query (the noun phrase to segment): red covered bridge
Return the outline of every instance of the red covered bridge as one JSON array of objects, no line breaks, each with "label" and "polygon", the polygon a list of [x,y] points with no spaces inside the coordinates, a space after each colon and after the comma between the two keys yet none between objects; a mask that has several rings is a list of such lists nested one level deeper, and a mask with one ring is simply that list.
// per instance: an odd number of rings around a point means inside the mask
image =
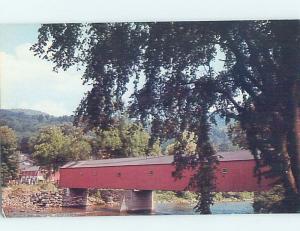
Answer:
[{"label": "red covered bridge", "polygon": [[[133,192],[123,200],[127,200],[127,205],[131,201],[135,200],[135,205],[126,207],[150,207],[150,196],[152,204],[152,190],[159,190],[182,191],[186,190],[191,176],[193,175],[193,171],[186,171],[183,173],[184,177],[180,180],[172,177],[172,173],[175,169],[173,162],[173,156],[161,156],[159,157],[147,157],[110,159],[100,160],[92,160],[71,162],[60,168],[60,187],[72,189],[69,193],[69,197],[83,195],[87,194],[85,189],[91,188],[108,189],[118,189],[133,190]],[[231,191],[237,192],[242,191],[257,191],[268,190],[271,185],[271,181],[263,178],[260,184],[254,174],[255,160],[249,151],[246,150],[233,152],[221,152],[217,154],[220,162],[216,171],[216,191],[220,191],[224,192]],[[73,202],[69,198],[70,206]],[[148,205],[144,206],[146,201],[148,201]],[[138,206],[136,204],[144,204]]]}]

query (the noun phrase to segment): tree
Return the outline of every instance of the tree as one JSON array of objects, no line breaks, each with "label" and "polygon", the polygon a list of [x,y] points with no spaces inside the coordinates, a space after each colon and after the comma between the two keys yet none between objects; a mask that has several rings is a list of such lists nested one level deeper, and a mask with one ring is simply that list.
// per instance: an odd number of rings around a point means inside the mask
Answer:
[{"label": "tree", "polygon": [[[212,143],[215,150],[219,152],[235,151],[239,149],[239,144],[235,140],[232,136],[237,136],[240,134],[231,134],[231,131],[232,125],[231,125],[227,128],[221,125],[222,124],[216,124],[218,125],[212,127],[211,130],[210,139]],[[197,138],[194,133],[190,133],[186,131],[182,133],[182,142],[186,142],[186,148],[185,152],[188,156],[189,155],[195,154],[196,146],[196,142]],[[179,146],[179,141],[177,140],[170,140],[166,142],[165,154],[170,155],[174,155],[174,149]]]},{"label": "tree", "polygon": [[150,137],[149,133],[146,131],[144,129],[141,125],[127,121],[122,117],[114,126],[107,130],[96,130],[96,137],[93,143],[94,150],[96,157],[100,158],[133,157],[151,155],[160,155],[161,151],[159,142],[156,142],[150,150],[148,150],[148,145]]},{"label": "tree", "polygon": [[78,128],[74,128],[71,126],[67,126],[65,125],[60,127],[55,126],[42,128],[37,136],[32,138],[31,141],[33,152],[32,156],[36,163],[48,169],[49,175],[53,170],[56,171],[61,166],[65,164],[66,162],[71,161],[89,159],[91,151],[91,147],[89,143],[84,136],[82,131]]},{"label": "tree", "polygon": [[23,137],[19,143],[19,148],[22,153],[31,153],[30,146],[30,142],[29,144],[30,140],[29,137]]},{"label": "tree", "polygon": [[[184,141],[186,150],[184,151],[186,155],[194,155],[196,150],[196,138],[194,133],[191,133],[191,134],[185,131],[185,132],[182,133],[182,138],[181,136],[182,142],[181,140],[182,144]],[[177,150],[179,145],[181,145],[180,141],[176,140],[175,141],[167,146],[165,151],[167,155],[174,155],[175,151]]]},{"label": "tree", "polygon": [[[65,70],[74,65],[85,68],[83,77],[84,83],[91,83],[93,87],[81,102],[77,110],[75,124],[86,122],[90,127],[109,128],[114,122],[113,117],[126,109],[122,98],[131,80],[135,85],[135,90],[132,96],[129,113],[144,123],[151,123],[151,145],[158,139],[162,140],[174,138],[181,142],[181,134],[185,131],[192,132],[197,136],[195,157],[184,157],[184,141],[175,152],[175,161],[178,172],[185,168],[197,168],[197,173],[191,183],[197,187],[201,197],[196,209],[203,213],[210,213],[209,206],[212,202],[213,180],[214,171],[217,161],[209,137],[214,114],[218,114],[228,120],[233,119],[240,123],[241,129],[245,132],[249,148],[256,159],[258,170],[263,166],[269,166],[271,174],[284,184],[286,204],[290,211],[296,211],[298,206],[300,186],[298,138],[296,132],[296,113],[299,106],[299,40],[299,21],[258,21],[135,23],[77,24],[44,24],[39,30],[38,42],[31,47],[35,54],[54,63],[54,70],[61,69]],[[223,69],[218,71],[215,64],[220,52],[224,54]]]},{"label": "tree", "polygon": [[19,158],[17,150],[17,141],[16,136],[13,130],[10,128],[6,126],[1,126],[0,129],[0,135],[1,153],[0,151],[1,157],[1,185],[6,185],[10,179],[16,179],[18,175],[18,162]]},{"label": "tree", "polygon": [[239,123],[235,123],[228,126],[228,134],[234,145],[238,146],[242,149],[249,149],[249,147],[247,139],[245,132],[241,127]]}]

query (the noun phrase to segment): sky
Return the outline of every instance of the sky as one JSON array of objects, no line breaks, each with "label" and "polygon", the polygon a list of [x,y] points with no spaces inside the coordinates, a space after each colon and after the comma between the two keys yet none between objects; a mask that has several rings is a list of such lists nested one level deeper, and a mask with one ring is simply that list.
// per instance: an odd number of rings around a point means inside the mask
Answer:
[{"label": "sky", "polygon": [[83,97],[85,92],[89,91],[89,86],[83,86],[81,78],[82,73],[74,70],[62,71],[56,73],[52,71],[53,64],[35,57],[29,49],[31,45],[35,43],[37,39],[39,24],[0,24],[0,82],[1,108],[6,109],[20,108],[37,110],[45,112],[55,116],[70,115],[74,112]]},{"label": "sky", "polygon": [[[61,70],[57,73],[52,71],[53,65],[52,63],[41,59],[35,56],[29,49],[37,40],[39,24],[0,24],[0,103],[0,107],[4,109],[13,109],[17,108],[38,110],[55,116],[72,115],[76,109],[84,95],[90,88],[90,86],[82,85],[81,77],[83,73],[74,69],[66,71]],[[212,64],[217,71],[223,69],[223,62],[219,61],[226,57],[218,52],[216,61]],[[132,81],[127,85],[128,90],[123,98],[126,104],[133,91],[133,83]],[[143,78],[141,78],[141,85],[143,85]]]}]

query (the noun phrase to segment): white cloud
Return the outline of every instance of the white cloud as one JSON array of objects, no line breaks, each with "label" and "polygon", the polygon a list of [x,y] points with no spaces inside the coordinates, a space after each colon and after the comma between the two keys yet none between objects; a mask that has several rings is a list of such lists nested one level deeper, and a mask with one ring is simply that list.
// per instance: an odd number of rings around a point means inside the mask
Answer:
[{"label": "white cloud", "polygon": [[29,49],[30,44],[23,44],[15,48],[15,53],[11,54],[0,51],[1,77],[1,103],[2,108],[28,108],[43,111],[53,115],[57,115],[72,114],[78,105],[85,92],[90,88],[87,86],[82,86],[82,81],[80,78],[83,73],[72,70],[64,72],[62,71],[58,73],[53,72],[51,63],[35,57]]},{"label": "white cloud", "polygon": [[[82,86],[82,79],[81,81],[82,72],[79,72],[72,69],[65,72],[61,71],[58,74],[52,71],[53,64],[34,56],[32,52],[29,49],[31,44],[27,43],[16,46],[14,53],[0,52],[0,72],[1,78],[0,80],[1,108],[26,108],[43,111],[53,115],[68,115],[72,114],[79,104],[84,94],[91,86]],[[217,71],[223,69],[223,62],[219,60],[223,58],[222,53],[218,48],[218,55],[214,65]],[[128,103],[129,97],[133,91],[133,84],[132,82],[128,84],[129,90],[123,97],[124,101]],[[141,82],[144,83],[144,76]]]}]

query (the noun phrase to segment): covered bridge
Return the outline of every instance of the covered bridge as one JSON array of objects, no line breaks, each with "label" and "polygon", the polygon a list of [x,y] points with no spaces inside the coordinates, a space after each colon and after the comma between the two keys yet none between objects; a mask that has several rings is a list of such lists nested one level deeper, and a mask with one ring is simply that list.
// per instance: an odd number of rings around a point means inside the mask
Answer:
[{"label": "covered bridge", "polygon": [[[84,189],[92,188],[107,189],[118,189],[131,190],[134,192],[148,192],[148,194],[154,190],[160,190],[181,191],[188,190],[193,191],[193,188],[187,188],[190,178],[193,174],[192,170],[187,170],[183,172],[183,178],[179,179],[175,179],[172,175],[175,169],[173,162],[173,156],[159,156],[155,157],[121,158],[117,159],[92,160],[71,162],[60,168],[60,187],[74,189],[78,192],[84,192]],[[231,191],[235,192],[244,191],[259,191],[268,190],[272,183],[270,179],[264,179],[259,183],[257,178],[254,174],[255,160],[249,151],[242,150],[234,152],[221,152],[217,153],[220,162],[216,170],[216,191],[221,192],[226,192]]]}]

